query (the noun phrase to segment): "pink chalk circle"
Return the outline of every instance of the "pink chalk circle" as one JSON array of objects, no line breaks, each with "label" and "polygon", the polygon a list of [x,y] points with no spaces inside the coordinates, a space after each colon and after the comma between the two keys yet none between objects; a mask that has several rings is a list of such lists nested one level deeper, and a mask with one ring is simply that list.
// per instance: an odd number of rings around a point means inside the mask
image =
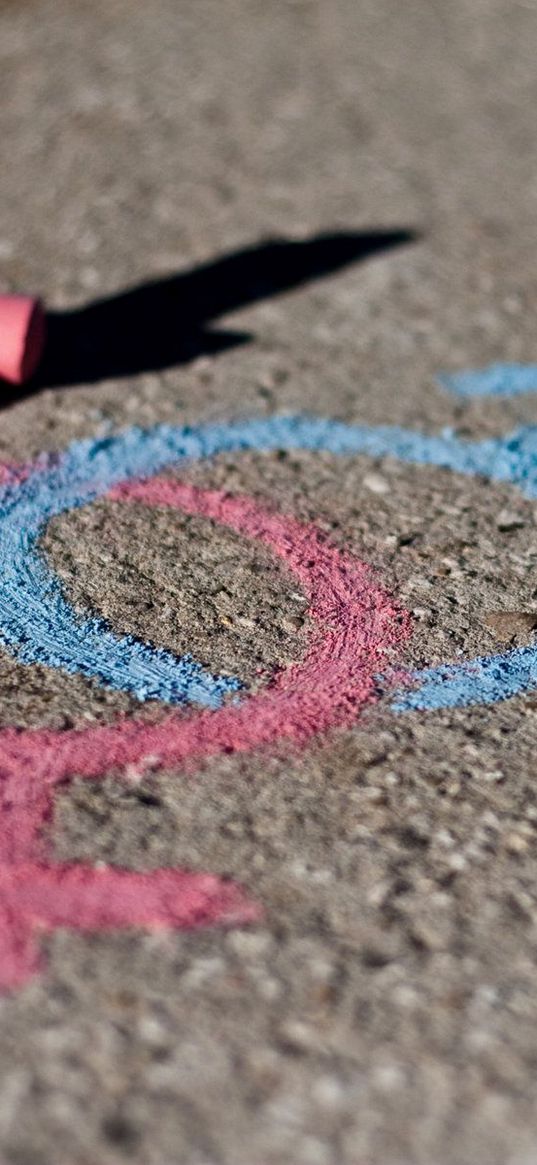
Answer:
[{"label": "pink chalk circle", "polygon": [[206,517],[264,545],[284,563],[307,598],[312,629],[305,659],[279,672],[261,693],[212,711],[170,713],[157,723],[124,718],[109,726],[67,731],[6,729],[0,732],[0,817],[3,823],[0,872],[0,991],[20,987],[42,967],[38,934],[64,927],[79,931],[102,932],[127,927],[181,929],[252,922],[261,917],[262,909],[241,887],[209,874],[159,868],[140,873],[114,868],[99,869],[80,863],[59,864],[52,861],[43,831],[52,814],[55,790],[76,778],[99,779],[114,771],[129,782],[172,767],[189,765],[214,755],[250,752],[285,740],[299,747],[331,728],[353,725],[360,709],[378,696],[376,675],[386,668],[387,656],[404,642],[410,631],[408,615],[376,582],[371,568],[333,545],[318,527],[269,511],[248,497],[233,497],[221,491],[200,490],[172,479],[159,478],[120,486],[107,495],[118,501],[176,508],[193,515]]},{"label": "pink chalk circle", "polygon": [[45,341],[46,329],[45,314],[40,300],[30,296],[20,295],[1,295],[0,300],[0,377],[13,384],[20,385],[27,381],[36,370],[41,358]]}]

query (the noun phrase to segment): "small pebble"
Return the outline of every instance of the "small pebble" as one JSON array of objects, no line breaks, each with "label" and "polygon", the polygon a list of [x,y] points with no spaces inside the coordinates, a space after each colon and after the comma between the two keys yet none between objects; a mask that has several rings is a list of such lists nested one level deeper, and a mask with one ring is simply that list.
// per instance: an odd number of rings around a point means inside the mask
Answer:
[{"label": "small pebble", "polygon": [[525,523],[524,519],[520,515],[515,512],[504,509],[497,515],[496,522],[497,528],[501,531],[510,531],[524,527]]},{"label": "small pebble", "polygon": [[379,495],[388,493],[390,490],[390,485],[383,476],[374,472],[366,474],[363,478],[363,485],[372,492]]}]

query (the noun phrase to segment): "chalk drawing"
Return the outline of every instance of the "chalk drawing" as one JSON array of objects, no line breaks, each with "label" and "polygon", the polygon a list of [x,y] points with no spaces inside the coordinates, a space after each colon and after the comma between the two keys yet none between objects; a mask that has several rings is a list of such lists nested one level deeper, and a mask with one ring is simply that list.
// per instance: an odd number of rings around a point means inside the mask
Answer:
[{"label": "chalk drawing", "polygon": [[461,398],[510,397],[537,392],[537,364],[495,363],[480,369],[471,369],[448,373],[444,372],[437,375],[437,380],[444,389]]},{"label": "chalk drawing", "polygon": [[[461,439],[448,430],[438,436],[390,426],[358,426],[309,416],[283,416],[190,428],[161,425],[146,431],[134,427],[113,437],[75,442],[63,456],[39,467],[24,480],[0,488],[0,537],[3,553],[0,599],[0,638],[19,659],[86,675],[143,699],[154,697],[176,704],[194,701],[218,708],[227,694],[240,691],[239,677],[211,676],[189,655],[178,657],[127,636],[117,636],[101,619],[81,619],[63,595],[60,584],[39,551],[38,538],[51,516],[93,500],[122,482],[154,474],[167,466],[224,452],[247,450],[301,449],[345,455],[365,453],[375,457],[390,455],[409,463],[438,466],[515,485],[526,497],[537,497],[537,427],[527,425],[506,436],[473,442]],[[537,649],[531,647],[414,673],[414,689],[396,696],[393,708],[398,711],[494,702],[537,687]]]},{"label": "chalk drawing", "polygon": [[[0,731],[0,810],[3,832],[0,862],[0,988],[8,989],[26,982],[40,966],[39,934],[63,926],[88,931],[130,926],[179,928],[252,921],[261,911],[241,888],[209,875],[166,869],[142,873],[53,862],[42,836],[53,811],[55,791],[77,777],[98,780],[111,770],[122,776],[129,765],[141,773],[186,765],[216,754],[249,751],[285,739],[299,745],[333,727],[353,724],[361,708],[381,695],[380,676],[391,673],[409,633],[409,617],[379,585],[369,567],[333,546],[316,527],[267,510],[248,498],[201,490],[156,475],[167,467],[228,451],[301,449],[342,455],[392,456],[411,464],[434,465],[515,485],[527,497],[537,497],[537,428],[526,426],[506,436],[470,443],[447,431],[437,437],[395,427],[354,426],[314,417],[287,416],[189,428],[161,425],[147,431],[134,428],[110,438],[75,442],[62,456],[42,457],[32,466],[7,466],[0,471],[0,640],[19,659],[86,675],[145,700],[155,696],[171,705],[205,704],[199,711],[173,710],[156,725],[133,719],[81,731]],[[178,657],[112,631],[103,620],[78,616],[39,549],[39,536],[51,517],[106,495],[124,503],[135,500],[150,506],[169,506],[219,522],[269,548],[295,576],[308,600],[313,629],[305,659],[275,675],[264,691],[242,700],[239,677],[211,675],[189,655]],[[537,687],[537,649],[530,647],[422,670],[407,677],[392,701],[396,712],[493,702]]]},{"label": "chalk drawing", "polygon": [[0,865],[0,989],[19,987],[37,972],[41,962],[39,934],[61,927],[93,932],[130,926],[176,928],[248,922],[260,917],[261,909],[241,889],[212,876],[167,869],[142,873],[78,864],[54,865],[41,835],[52,814],[54,791],[76,777],[95,780],[114,770],[121,776],[134,765],[140,775],[224,752],[243,752],[284,739],[300,744],[333,726],[353,723],[361,706],[379,697],[375,676],[409,633],[408,617],[377,584],[368,567],[331,545],[318,529],[264,510],[248,498],[234,498],[220,492],[200,491],[175,481],[157,480],[122,485],[110,495],[124,502],[135,499],[150,505],[171,506],[210,518],[264,544],[284,562],[308,597],[314,630],[305,659],[277,674],[268,688],[247,701],[187,715],[174,712],[156,725],[133,719],[83,731],[18,731],[9,729],[0,732],[0,814],[3,826]]}]

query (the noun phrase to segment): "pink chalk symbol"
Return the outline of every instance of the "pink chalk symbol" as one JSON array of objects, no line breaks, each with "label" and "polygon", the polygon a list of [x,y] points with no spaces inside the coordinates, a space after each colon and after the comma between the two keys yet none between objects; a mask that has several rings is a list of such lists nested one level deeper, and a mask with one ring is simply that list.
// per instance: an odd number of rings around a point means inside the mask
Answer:
[{"label": "pink chalk symbol", "polygon": [[41,358],[44,346],[46,330],[45,314],[40,301],[34,297],[23,295],[0,295],[0,377],[13,384],[20,385],[27,381],[36,370]]},{"label": "pink chalk symbol", "polygon": [[164,868],[138,873],[120,869],[54,863],[42,834],[53,813],[54,792],[75,778],[99,779],[113,770],[121,777],[129,765],[142,775],[177,766],[187,768],[215,754],[249,752],[285,740],[298,747],[331,728],[353,725],[361,708],[378,697],[376,675],[386,666],[387,654],[400,647],[410,632],[408,615],[376,582],[370,567],[330,543],[321,530],[262,508],[255,500],[215,491],[199,490],[174,480],[158,479],[121,486],[110,493],[115,500],[175,508],[209,518],[263,544],[283,562],[305,592],[313,630],[304,660],[277,673],[265,690],[246,700],[211,711],[172,713],[156,724],[137,719],[121,720],[111,726],[65,731],[7,729],[0,732],[0,818],[2,829],[0,864],[0,989],[7,990],[23,985],[42,966],[38,934],[62,928],[98,932],[128,927],[187,929],[218,924],[233,925],[257,920],[262,910],[239,886],[209,874]]}]

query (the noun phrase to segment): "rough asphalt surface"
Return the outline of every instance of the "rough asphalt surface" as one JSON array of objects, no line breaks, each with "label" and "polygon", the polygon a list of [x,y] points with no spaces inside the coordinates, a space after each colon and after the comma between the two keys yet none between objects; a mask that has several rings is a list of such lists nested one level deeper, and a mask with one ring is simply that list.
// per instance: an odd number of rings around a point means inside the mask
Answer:
[{"label": "rough asphalt surface", "polygon": [[[400,424],[435,434],[447,425],[476,441],[537,420],[536,396],[463,402],[440,389],[435,373],[503,361],[535,362],[537,173],[535,166],[537,7],[529,0],[187,0],[90,0],[0,0],[0,290],[38,290],[57,314],[52,326],[66,359],[47,362],[37,389],[0,411],[0,460],[21,460],[124,427],[303,411],[359,423]],[[227,875],[244,885],[266,910],[261,926],[193,934],[54,935],[47,939],[48,964],[43,976],[0,1002],[0,1152],[8,1165],[461,1165],[534,1165],[537,1160],[537,790],[537,699],[528,695],[491,707],[395,716],[385,698],[365,711],[353,730],[341,730],[299,752],[282,746],[264,754],[219,757],[186,776],[178,770],[133,781],[74,782],[57,800],[50,832],[57,858],[147,869],[169,865]],[[374,565],[384,583],[414,615],[414,631],[400,666],[421,666],[531,642],[537,595],[536,506],[510,487],[386,459],[249,453],[187,468],[181,479],[254,497],[325,529],[338,544]],[[103,500],[51,521],[41,545],[77,607],[103,613],[112,626],[240,676],[253,692],[275,669],[303,657],[310,623],[295,582],[260,546],[202,519]],[[184,286],[185,337],[181,347],[159,322],[166,293],[141,287],[278,238],[305,240],[324,232],[414,229],[417,240],[356,261],[280,295],[253,256],[244,297],[232,293],[243,270],[212,272],[201,288],[217,316],[204,323],[195,277]],[[0,726],[69,728],[141,712],[135,699],[43,667],[24,666],[0,652]],[[126,332],[111,360],[84,350],[79,330]],[[152,336],[139,340],[146,310]],[[112,298],[140,287],[126,303]]]}]

